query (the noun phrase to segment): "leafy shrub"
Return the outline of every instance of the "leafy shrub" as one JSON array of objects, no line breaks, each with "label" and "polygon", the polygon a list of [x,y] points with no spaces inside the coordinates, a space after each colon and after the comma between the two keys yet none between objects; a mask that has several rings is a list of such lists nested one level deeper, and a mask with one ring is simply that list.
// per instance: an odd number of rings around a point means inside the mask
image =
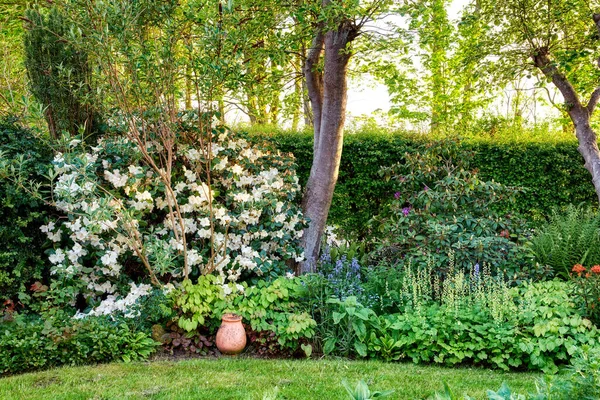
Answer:
[{"label": "leafy shrub", "polygon": [[121,360],[126,362],[146,359],[155,349],[157,343],[145,333],[133,330],[123,322],[114,321],[106,317],[89,317],[78,320],[63,316],[27,317],[18,316],[11,322],[5,322],[0,325],[0,370],[1,374],[14,373],[63,365],[75,365],[99,363]]},{"label": "leafy shrub", "polygon": [[531,239],[531,248],[537,262],[548,265],[554,269],[555,273],[565,279],[569,277],[573,264],[584,264],[589,265],[600,264],[600,215],[587,208],[570,206],[563,210],[554,210],[548,223],[536,236]]},{"label": "leafy shrub", "polygon": [[10,121],[0,121],[0,216],[0,242],[3,246],[0,250],[0,300],[16,299],[18,295],[21,302],[25,302],[29,295],[29,288],[36,280],[45,281],[49,274],[44,255],[45,238],[40,229],[49,214],[49,207],[22,187],[26,180],[41,181],[48,170],[52,155],[52,151],[44,141],[28,130],[22,128]]},{"label": "leafy shrub", "polygon": [[207,275],[199,278],[197,284],[193,284],[189,281],[184,281],[181,293],[174,293],[176,306],[180,313],[178,325],[187,331],[192,331],[202,326],[207,327],[213,333],[220,324],[222,315],[229,312],[239,314],[253,331],[274,333],[280,346],[285,349],[295,350],[313,336],[316,323],[307,312],[303,311],[297,302],[300,297],[304,295],[305,289],[297,279],[281,277],[270,282],[258,281],[255,285],[250,287],[246,284],[235,284],[231,283],[223,285],[218,278],[212,275]]},{"label": "leafy shrub", "polygon": [[442,271],[449,261],[449,249],[455,254],[454,263],[458,269],[469,270],[476,264],[489,264],[494,271],[519,270],[530,263],[526,252],[519,247],[527,226],[521,221],[516,221],[506,216],[501,216],[491,210],[490,205],[498,202],[509,201],[517,193],[517,189],[496,183],[482,181],[469,163],[473,155],[464,151],[452,141],[443,141],[428,145],[419,154],[405,154],[405,164],[386,169],[382,172],[397,182],[395,197],[387,211],[379,215],[375,220],[376,234],[374,240],[378,249],[378,258],[385,260],[410,259],[417,264],[432,263],[433,267]]}]

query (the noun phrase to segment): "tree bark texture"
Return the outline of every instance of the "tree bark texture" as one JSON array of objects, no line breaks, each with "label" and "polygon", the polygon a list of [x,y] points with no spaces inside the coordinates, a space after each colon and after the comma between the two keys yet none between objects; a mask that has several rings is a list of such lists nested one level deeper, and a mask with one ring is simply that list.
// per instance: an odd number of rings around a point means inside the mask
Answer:
[{"label": "tree bark texture", "polygon": [[[299,273],[313,272],[319,255],[321,241],[338,176],[343,144],[343,130],[345,119],[347,91],[347,68],[350,55],[347,46],[356,36],[354,25],[342,23],[337,30],[315,35],[304,69],[308,91],[313,111],[314,143],[313,163],[303,198],[303,213],[310,221],[304,232],[302,240],[306,260],[300,264]],[[322,75],[315,67],[324,49],[324,67]]]}]

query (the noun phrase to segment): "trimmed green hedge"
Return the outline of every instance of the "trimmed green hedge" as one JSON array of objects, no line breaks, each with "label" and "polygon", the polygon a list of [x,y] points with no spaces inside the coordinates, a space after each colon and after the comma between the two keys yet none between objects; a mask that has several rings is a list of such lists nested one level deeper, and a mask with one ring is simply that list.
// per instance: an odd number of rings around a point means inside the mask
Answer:
[{"label": "trimmed green hedge", "polygon": [[479,168],[482,178],[496,181],[509,185],[521,186],[527,189],[526,193],[519,196],[516,203],[512,209],[516,212],[531,215],[536,218],[549,215],[552,208],[565,206],[571,204],[589,203],[597,206],[597,200],[589,173],[583,166],[584,162],[582,157],[577,150],[577,142],[539,143],[504,143],[476,142],[464,144],[475,149],[477,153],[474,161],[475,167]]},{"label": "trimmed green hedge", "polygon": [[[465,150],[475,150],[476,154],[472,167],[479,169],[481,179],[492,180],[508,185],[524,187],[526,191],[518,197],[516,203],[506,205],[502,212],[523,214],[535,220],[542,220],[553,207],[584,203],[596,204],[597,200],[589,174],[583,166],[583,161],[577,150],[577,142],[522,142],[492,142],[488,140],[462,140]],[[354,236],[369,235],[367,221],[380,210],[383,204],[392,199],[398,188],[396,182],[384,180],[379,171],[381,167],[404,161],[404,153],[416,151],[427,142],[421,137],[396,134],[350,134],[345,137],[341,166],[329,219],[330,223],[340,226],[345,233]],[[312,135],[308,133],[277,133],[253,134],[273,142],[281,151],[295,154],[301,184],[306,184],[312,161]]]},{"label": "trimmed green hedge", "polygon": [[[52,149],[42,140],[32,132],[19,126],[13,121],[0,120],[0,270],[0,302],[9,299],[16,300],[18,294],[25,293],[27,288],[37,280],[42,280],[50,275],[44,245],[47,239],[40,229],[52,211],[50,207],[21,188],[13,181],[5,177],[3,173],[13,168],[21,172],[24,179],[30,179],[40,182],[44,181],[43,174],[47,174],[52,158]],[[24,303],[23,298],[18,299]]]}]

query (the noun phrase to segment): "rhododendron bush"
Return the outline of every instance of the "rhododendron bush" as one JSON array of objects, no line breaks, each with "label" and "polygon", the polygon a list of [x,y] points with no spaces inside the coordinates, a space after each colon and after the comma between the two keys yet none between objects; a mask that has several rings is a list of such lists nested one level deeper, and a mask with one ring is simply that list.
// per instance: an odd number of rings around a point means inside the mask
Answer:
[{"label": "rhododendron bush", "polygon": [[[157,286],[182,279],[214,272],[225,282],[256,275],[285,273],[287,260],[301,260],[303,256],[299,244],[305,222],[298,207],[293,201],[300,189],[292,156],[280,153],[262,144],[252,144],[241,135],[218,128],[207,133],[188,135],[195,128],[181,124],[177,129],[179,137],[171,161],[165,159],[161,141],[146,140],[143,148],[128,136],[106,137],[88,151],[83,151],[77,141],[73,141],[69,150],[56,156],[54,162],[56,177],[53,187],[53,199],[56,206],[67,217],[47,223],[42,229],[56,245],[49,255],[53,274],[80,282],[87,295],[118,293],[127,287],[132,278],[147,277]],[[154,167],[147,162],[148,156],[153,159]],[[170,168],[163,167],[167,161],[171,162]]]}]

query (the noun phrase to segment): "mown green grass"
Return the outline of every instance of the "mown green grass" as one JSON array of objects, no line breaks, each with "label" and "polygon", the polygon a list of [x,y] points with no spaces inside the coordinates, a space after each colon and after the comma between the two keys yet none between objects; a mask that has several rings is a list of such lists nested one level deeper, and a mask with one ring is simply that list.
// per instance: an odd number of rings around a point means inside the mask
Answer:
[{"label": "mown green grass", "polygon": [[506,373],[475,368],[444,368],[429,366],[418,366],[406,363],[389,363],[370,361],[324,360],[316,361],[239,359],[223,358],[189,360],[177,362],[168,361],[59,368],[41,372],[24,374],[0,379],[0,399],[62,399],[255,399],[262,399],[277,389],[277,399],[346,399],[347,395],[340,382],[345,378],[353,385],[360,379],[367,381],[372,390],[396,390],[391,399],[424,399],[443,388],[443,382],[448,382],[456,395],[467,394],[483,399],[488,388],[496,389],[505,381],[516,391],[525,392],[534,390],[536,374],[526,373]]}]

